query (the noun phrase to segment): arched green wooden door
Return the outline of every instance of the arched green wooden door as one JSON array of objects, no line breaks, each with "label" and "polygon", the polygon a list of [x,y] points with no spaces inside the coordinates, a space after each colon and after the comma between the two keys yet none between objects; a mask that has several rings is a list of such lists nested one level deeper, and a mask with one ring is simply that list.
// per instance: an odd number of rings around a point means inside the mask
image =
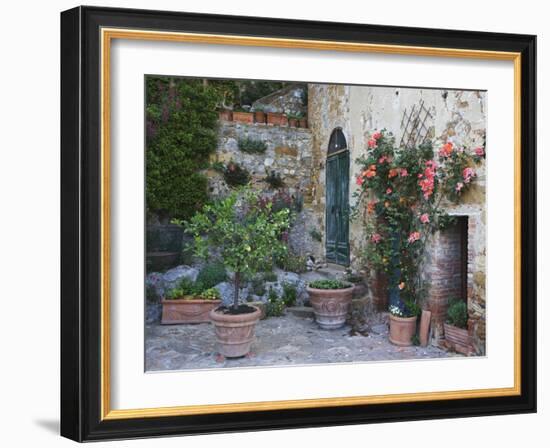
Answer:
[{"label": "arched green wooden door", "polygon": [[333,132],[330,139],[326,165],[326,258],[328,262],[349,266],[349,179],[350,155],[341,129],[337,128]]}]

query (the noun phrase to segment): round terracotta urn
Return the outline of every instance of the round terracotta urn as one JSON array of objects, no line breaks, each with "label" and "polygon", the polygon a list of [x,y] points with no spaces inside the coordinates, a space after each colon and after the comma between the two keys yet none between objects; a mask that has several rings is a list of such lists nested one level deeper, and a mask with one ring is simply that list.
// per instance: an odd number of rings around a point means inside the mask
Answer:
[{"label": "round terracotta urn", "polygon": [[315,319],[319,326],[323,329],[331,330],[340,328],[345,324],[348,312],[350,308],[354,286],[350,284],[350,287],[342,289],[319,289],[308,287],[307,291],[309,295],[310,302],[313,308]]},{"label": "round terracotta urn", "polygon": [[412,346],[412,339],[416,332],[416,326],[417,316],[409,317],[400,317],[390,314],[390,328],[389,339],[392,344],[399,346]]},{"label": "round terracotta urn", "polygon": [[254,311],[248,313],[236,314],[225,313],[223,309],[216,308],[210,312],[210,319],[214,326],[218,352],[225,357],[230,358],[242,357],[249,353],[252,344],[255,336],[255,327],[261,315],[260,309],[254,306],[247,305]]}]

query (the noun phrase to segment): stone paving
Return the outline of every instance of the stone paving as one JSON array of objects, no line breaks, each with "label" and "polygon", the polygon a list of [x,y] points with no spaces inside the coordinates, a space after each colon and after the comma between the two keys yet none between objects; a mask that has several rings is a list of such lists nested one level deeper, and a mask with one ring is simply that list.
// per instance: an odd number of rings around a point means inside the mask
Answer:
[{"label": "stone paving", "polygon": [[252,347],[251,355],[237,359],[220,359],[215,348],[214,331],[211,324],[163,325],[155,324],[145,325],[146,371],[202,369],[245,367],[302,365],[308,364],[400,360],[454,357],[459,355],[445,351],[434,346],[420,347],[397,347],[388,342],[388,328],[383,318],[376,319],[364,326],[360,333],[353,331],[348,325],[338,330],[329,331],[320,329],[311,317],[299,317],[289,313],[282,317],[273,317],[260,321],[256,328],[256,340]]}]

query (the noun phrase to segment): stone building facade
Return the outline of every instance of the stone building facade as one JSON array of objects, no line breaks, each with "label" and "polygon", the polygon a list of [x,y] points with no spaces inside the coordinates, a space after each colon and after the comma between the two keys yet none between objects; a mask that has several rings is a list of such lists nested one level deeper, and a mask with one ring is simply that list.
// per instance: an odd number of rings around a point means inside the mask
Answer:
[{"label": "stone building facade", "polygon": [[[354,180],[359,168],[355,161],[366,152],[368,138],[374,130],[386,129],[394,134],[398,143],[430,138],[436,148],[450,140],[457,145],[473,148],[485,145],[486,125],[486,92],[453,90],[309,84],[307,95],[308,129],[250,124],[221,123],[218,150],[214,159],[224,162],[234,161],[246,167],[251,173],[253,186],[265,189],[266,169],[281,174],[290,195],[300,195],[303,200],[303,210],[298,216],[291,242],[298,253],[311,256],[320,261],[326,260],[327,211],[327,159],[329,140],[337,128],[345,139],[349,168],[346,181],[349,185],[347,206],[353,206],[356,187]],[[476,183],[463,197],[460,205],[447,204],[447,213],[457,216],[457,225],[435,235],[430,244],[424,274],[431,287],[426,307],[432,311],[433,337],[436,341],[441,339],[448,298],[457,296],[468,300],[469,326],[477,354],[485,354],[485,258],[486,254],[485,167],[477,169]],[[348,237],[349,267],[354,270],[368,272],[362,257],[367,240],[361,219],[349,221]],[[264,154],[246,154],[238,150],[238,139],[244,137],[262,140],[268,145]],[[223,194],[225,186],[218,173],[211,171],[211,194]],[[322,237],[320,241],[310,235],[315,232]],[[296,93],[289,89],[288,93],[295,101]],[[376,288],[371,288],[370,295],[377,295]],[[373,301],[384,302],[372,296]]]}]

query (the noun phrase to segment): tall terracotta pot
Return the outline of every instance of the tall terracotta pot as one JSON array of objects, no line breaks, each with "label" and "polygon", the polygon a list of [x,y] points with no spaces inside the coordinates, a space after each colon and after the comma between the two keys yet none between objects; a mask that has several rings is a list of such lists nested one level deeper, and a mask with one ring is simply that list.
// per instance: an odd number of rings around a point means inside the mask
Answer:
[{"label": "tall terracotta pot", "polygon": [[416,328],[417,316],[409,317],[400,317],[390,314],[390,330],[389,339],[392,344],[399,346],[412,346],[412,339],[416,332]]},{"label": "tall terracotta pot", "polygon": [[226,314],[218,309],[211,310],[210,318],[215,327],[215,333],[217,345],[217,349],[220,354],[228,358],[242,357],[249,353],[250,349],[255,337],[255,327],[261,315],[261,311],[256,307],[250,306],[254,311],[249,313],[237,314]]},{"label": "tall terracotta pot", "polygon": [[308,287],[307,291],[309,295],[309,299],[314,311],[315,319],[319,326],[323,329],[337,329],[343,326],[345,323],[349,309],[351,304],[354,287],[352,284],[350,287],[343,289],[319,289]]}]

